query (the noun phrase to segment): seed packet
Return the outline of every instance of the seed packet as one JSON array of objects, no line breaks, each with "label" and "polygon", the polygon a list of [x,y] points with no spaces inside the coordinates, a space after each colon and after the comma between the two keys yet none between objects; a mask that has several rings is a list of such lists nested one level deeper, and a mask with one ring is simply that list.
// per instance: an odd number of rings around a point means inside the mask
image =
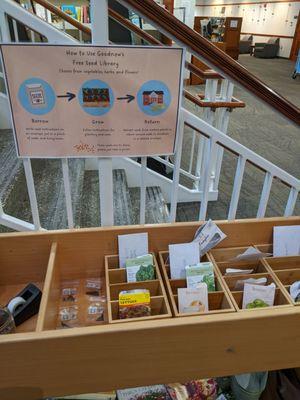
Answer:
[{"label": "seed packet", "polygon": [[240,275],[252,274],[254,271],[254,269],[244,269],[230,268],[226,268],[225,276],[229,276]]},{"label": "seed packet", "polygon": [[269,284],[271,285],[264,286],[246,283],[244,286],[243,300],[242,309],[249,309],[266,307],[274,305],[275,293],[276,287],[274,283]]},{"label": "seed packet", "polygon": [[206,283],[199,283],[197,288],[191,288],[193,289],[185,288],[178,288],[178,299],[179,313],[187,313],[204,312],[209,310],[208,303],[208,292]]},{"label": "seed packet", "polygon": [[199,283],[207,283],[208,292],[215,291],[215,285],[213,265],[211,262],[202,262],[194,265],[190,265],[185,267],[186,272],[187,288],[191,289],[197,287]]},{"label": "seed packet", "polygon": [[208,379],[199,379],[190,381],[184,384],[188,394],[188,399],[202,399],[211,400],[216,399],[218,390],[218,386],[216,381],[213,377]]},{"label": "seed packet", "polygon": [[59,312],[59,327],[65,328],[69,328],[74,327],[79,325],[78,316],[78,307],[76,306],[71,306],[69,307],[60,307]]},{"label": "seed packet", "polygon": [[129,389],[117,390],[117,396],[118,400],[172,400],[165,385],[153,385],[155,386],[141,387],[133,388]]},{"label": "seed packet", "polygon": [[210,219],[206,222],[200,227],[198,229],[195,234],[193,241],[199,243],[200,257],[201,257],[227,237],[216,224]]},{"label": "seed packet", "polygon": [[258,260],[262,258],[268,257],[272,255],[271,253],[263,252],[262,252],[254,247],[252,246],[251,246],[247,248],[247,250],[233,258],[228,260],[228,262],[233,262],[250,261],[254,261]]},{"label": "seed packet", "polygon": [[237,280],[236,282],[233,290],[236,291],[242,291],[244,290],[244,286],[246,283],[258,285],[266,285],[267,281],[267,278],[265,277],[261,278],[256,279],[252,278]]},{"label": "seed packet", "polygon": [[300,302],[300,281],[295,281],[290,287],[290,292],[291,296],[295,302]]},{"label": "seed packet", "polygon": [[105,307],[104,308],[105,303],[97,302],[91,302],[88,307],[87,310],[87,314],[86,318],[87,322],[92,323],[97,323],[102,322],[104,321],[104,317]]},{"label": "seed packet", "polygon": [[79,283],[79,281],[75,280],[73,281],[63,281],[61,284],[61,301],[64,303],[74,303],[78,301]]},{"label": "seed packet", "polygon": [[127,278],[127,282],[146,281],[155,279],[155,272],[152,253],[147,255],[141,256],[135,258],[127,259],[125,263]]},{"label": "seed packet", "polygon": [[143,317],[151,315],[150,294],[149,290],[145,289],[135,289],[133,290],[123,291],[119,293],[119,318],[122,319]]}]

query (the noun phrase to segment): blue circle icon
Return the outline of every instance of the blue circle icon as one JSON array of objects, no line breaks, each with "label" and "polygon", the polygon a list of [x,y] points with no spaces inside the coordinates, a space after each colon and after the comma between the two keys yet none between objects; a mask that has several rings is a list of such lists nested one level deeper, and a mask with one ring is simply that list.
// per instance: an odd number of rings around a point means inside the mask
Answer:
[{"label": "blue circle icon", "polygon": [[89,80],[84,83],[81,87],[79,91],[78,96],[79,102],[84,111],[89,114],[95,116],[101,116],[109,112],[113,106],[114,102],[114,95],[112,90],[108,84],[102,81],[98,80]]},{"label": "blue circle icon", "polygon": [[50,85],[45,81],[39,78],[31,78],[26,80],[20,85],[18,93],[18,97],[21,104],[26,111],[32,114],[37,115],[44,115],[52,111],[55,105],[56,101],[56,95],[54,91]]},{"label": "blue circle icon", "polygon": [[142,85],[137,95],[137,100],[140,110],[144,113],[151,116],[157,116],[163,114],[168,108],[171,102],[171,96],[169,88],[161,81],[154,80],[150,80]]}]

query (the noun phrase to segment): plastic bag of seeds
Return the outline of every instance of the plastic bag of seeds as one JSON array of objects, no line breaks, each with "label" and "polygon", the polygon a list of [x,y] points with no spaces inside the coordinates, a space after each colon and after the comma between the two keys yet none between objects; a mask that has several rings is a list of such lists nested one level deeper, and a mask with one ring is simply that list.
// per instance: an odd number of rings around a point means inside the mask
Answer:
[{"label": "plastic bag of seeds", "polygon": [[58,328],[70,328],[74,327],[79,326],[78,313],[78,307],[76,306],[71,306],[69,307],[60,307],[59,312],[59,319]]},{"label": "plastic bag of seeds", "polygon": [[61,284],[61,302],[65,304],[72,304],[77,302],[78,301],[79,287],[79,281],[75,280],[71,280],[73,281],[63,281]]}]

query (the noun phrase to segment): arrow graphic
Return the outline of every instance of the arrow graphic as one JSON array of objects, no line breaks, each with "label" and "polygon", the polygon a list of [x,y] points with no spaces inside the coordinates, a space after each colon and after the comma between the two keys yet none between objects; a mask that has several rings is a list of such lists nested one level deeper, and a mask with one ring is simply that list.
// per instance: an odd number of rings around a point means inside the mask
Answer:
[{"label": "arrow graphic", "polygon": [[76,95],[70,92],[66,92],[66,94],[64,95],[59,95],[56,97],[61,98],[68,98],[68,102],[69,102],[76,97]]},{"label": "arrow graphic", "polygon": [[127,100],[127,103],[129,103],[135,99],[135,96],[127,94],[125,97],[120,97],[116,99],[119,100]]}]

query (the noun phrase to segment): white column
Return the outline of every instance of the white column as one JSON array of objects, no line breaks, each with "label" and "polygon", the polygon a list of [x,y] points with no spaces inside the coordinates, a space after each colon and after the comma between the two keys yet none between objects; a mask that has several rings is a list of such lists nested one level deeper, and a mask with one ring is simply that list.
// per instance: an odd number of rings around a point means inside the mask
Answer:
[{"label": "white column", "polygon": [[[112,165],[112,158],[98,158],[99,181],[100,201],[101,225],[104,226],[110,226],[114,223],[113,200],[113,188]],[[91,6],[91,16],[92,38],[92,43],[96,45],[109,45],[108,14],[108,4],[107,0],[91,0],[90,4]]]}]

